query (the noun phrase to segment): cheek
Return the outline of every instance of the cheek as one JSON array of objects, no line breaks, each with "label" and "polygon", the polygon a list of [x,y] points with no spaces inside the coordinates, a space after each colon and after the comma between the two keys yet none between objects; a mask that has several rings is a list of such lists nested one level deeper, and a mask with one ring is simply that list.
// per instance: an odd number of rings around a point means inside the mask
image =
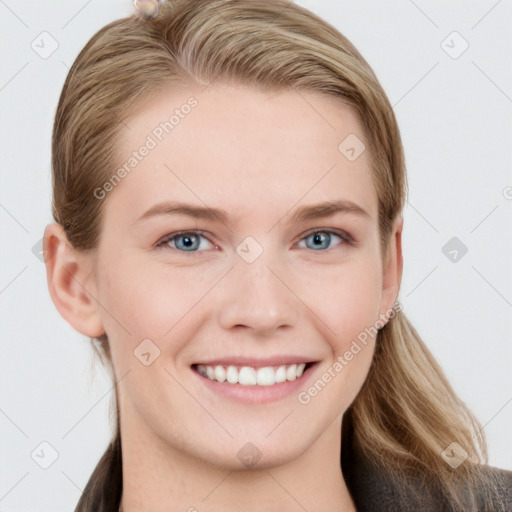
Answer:
[{"label": "cheek", "polygon": [[191,314],[200,304],[215,281],[213,273],[198,272],[196,267],[192,266],[173,268],[160,262],[148,264],[147,260],[125,251],[122,258],[115,261],[111,258],[104,258],[100,266],[101,270],[98,274],[98,300],[102,306],[103,324],[114,350],[121,356],[123,352],[128,354],[124,357],[132,357],[133,350],[145,339],[153,340],[162,350],[163,339],[174,339],[172,344],[166,343],[165,350],[179,351],[182,347],[174,334],[182,329],[184,325],[189,325]]},{"label": "cheek", "polygon": [[337,279],[328,280],[322,290],[315,294],[312,308],[321,320],[317,325],[330,349],[330,353],[319,370],[317,379],[299,395],[299,403],[304,404],[316,417],[324,417],[324,421],[332,421],[333,417],[344,412],[356,397],[366,379],[373,357],[377,330],[375,326],[379,317],[382,275],[378,260],[370,257],[366,260],[359,258],[357,264],[349,265],[339,271]]},{"label": "cheek", "polygon": [[382,284],[382,272],[379,260],[371,255],[362,255],[336,270],[336,275],[330,275],[315,284],[314,291],[309,293],[312,309],[322,321],[324,325],[322,331],[332,350],[336,354],[344,353],[349,348],[351,343],[362,332],[374,325],[379,318]]}]

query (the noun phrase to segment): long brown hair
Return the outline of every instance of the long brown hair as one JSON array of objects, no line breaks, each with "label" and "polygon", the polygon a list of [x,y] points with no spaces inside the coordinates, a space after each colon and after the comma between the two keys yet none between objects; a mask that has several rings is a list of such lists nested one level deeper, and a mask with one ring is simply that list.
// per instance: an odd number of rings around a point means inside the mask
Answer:
[{"label": "long brown hair", "polygon": [[[333,27],[306,9],[284,0],[197,0],[165,2],[157,19],[145,20],[136,14],[110,23],[95,34],[76,58],[65,82],[56,113],[52,141],[53,198],[52,213],[55,221],[62,225],[71,244],[78,250],[94,249],[97,245],[105,200],[99,201],[94,194],[111,176],[119,164],[116,160],[116,142],[121,122],[140,109],[159,90],[179,84],[207,84],[224,80],[269,90],[290,88],[329,95],[349,106],[362,123],[370,152],[373,177],[378,197],[381,244],[385,255],[393,223],[402,212],[407,193],[405,161],[398,126],[390,103],[370,66],[348,40]],[[388,471],[398,475],[410,469],[436,483],[456,510],[476,510],[476,499],[471,490],[477,488],[492,489],[493,483],[485,480],[477,462],[487,462],[486,442],[480,424],[454,392],[440,368],[403,312],[399,310],[378,333],[374,358],[366,382],[343,418],[353,426],[354,439],[368,458],[378,461]],[[112,512],[118,509],[122,491],[122,466],[119,415],[117,410],[115,435],[92,475],[76,508],[76,512]],[[454,441],[468,453],[468,459],[455,470],[442,459],[441,454]],[[107,336],[92,341],[92,346],[107,365],[112,365]],[[469,503],[462,490],[469,487]]]}]

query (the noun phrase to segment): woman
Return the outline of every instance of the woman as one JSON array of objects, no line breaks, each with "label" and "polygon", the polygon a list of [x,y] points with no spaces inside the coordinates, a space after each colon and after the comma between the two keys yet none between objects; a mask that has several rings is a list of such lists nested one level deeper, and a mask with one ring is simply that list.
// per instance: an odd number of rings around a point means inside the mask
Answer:
[{"label": "woman", "polygon": [[167,2],[152,20],[135,15],[104,26],[85,46],[70,70],[57,108],[53,136],[53,215],[56,222],[44,231],[49,292],[59,312],[77,331],[89,336],[116,383],[116,434],[89,481],[75,511],[248,511],[511,510],[512,473],[486,466],[486,446],[481,426],[452,390],[443,373],[403,313],[398,299],[402,270],[402,213],[406,192],[405,164],[398,127],[389,101],[368,64],[344,36],[310,12],[284,0],[201,0],[193,2]]}]

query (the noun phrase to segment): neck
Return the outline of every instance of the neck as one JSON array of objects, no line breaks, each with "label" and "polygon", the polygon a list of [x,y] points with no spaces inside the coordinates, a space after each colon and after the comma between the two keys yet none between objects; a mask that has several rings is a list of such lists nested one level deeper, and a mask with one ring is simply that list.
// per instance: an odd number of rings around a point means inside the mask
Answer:
[{"label": "neck", "polygon": [[283,464],[260,469],[231,470],[191,456],[145,434],[142,425],[122,425],[123,495],[120,508],[124,512],[150,511],[155,512],[201,512],[205,510],[212,512],[259,512],[265,510],[323,512],[327,510],[334,512],[355,512],[355,508],[342,475],[340,461],[341,439],[341,416],[322,435],[309,449],[297,458]]}]

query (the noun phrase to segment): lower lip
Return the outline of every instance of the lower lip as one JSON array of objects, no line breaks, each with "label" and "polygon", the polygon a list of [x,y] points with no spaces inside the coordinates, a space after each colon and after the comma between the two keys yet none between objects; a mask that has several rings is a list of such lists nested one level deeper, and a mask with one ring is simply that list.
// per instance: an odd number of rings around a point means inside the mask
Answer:
[{"label": "lower lip", "polygon": [[205,386],[213,392],[222,396],[230,398],[240,402],[258,404],[266,403],[280,400],[297,393],[306,383],[310,378],[318,363],[313,363],[301,376],[292,381],[288,381],[267,386],[251,385],[231,384],[227,382],[222,382],[215,381],[203,376],[196,370],[192,368],[192,372],[196,375]]}]

